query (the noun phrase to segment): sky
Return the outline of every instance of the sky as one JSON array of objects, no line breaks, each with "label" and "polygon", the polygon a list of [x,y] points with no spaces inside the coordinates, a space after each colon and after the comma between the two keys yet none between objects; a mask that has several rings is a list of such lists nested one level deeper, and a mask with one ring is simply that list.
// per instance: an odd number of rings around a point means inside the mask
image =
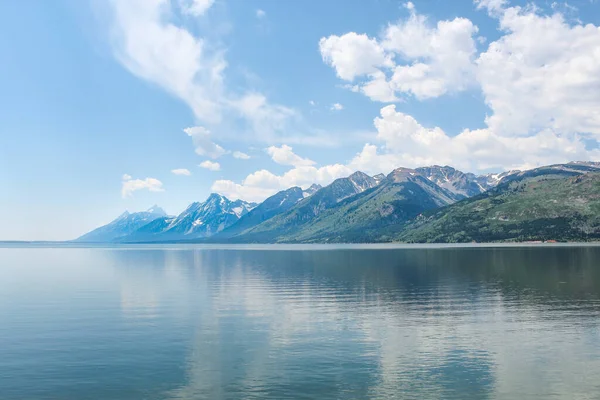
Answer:
[{"label": "sky", "polygon": [[157,204],[173,215],[194,201],[203,201],[211,192],[257,202],[283,189],[317,183],[324,185],[358,170],[371,174],[388,173],[397,168],[448,164],[466,172],[485,173],[579,160],[600,160],[600,3],[596,0],[547,1],[487,0],[340,1],[220,0],[41,0],[0,2],[0,185],[0,240],[70,240],[113,219],[125,210],[140,211]]}]

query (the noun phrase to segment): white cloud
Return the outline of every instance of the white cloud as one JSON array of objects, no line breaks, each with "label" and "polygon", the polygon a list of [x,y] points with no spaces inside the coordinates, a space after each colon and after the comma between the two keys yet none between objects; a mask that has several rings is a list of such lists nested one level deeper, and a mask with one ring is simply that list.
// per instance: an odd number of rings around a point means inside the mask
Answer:
[{"label": "white cloud", "polygon": [[256,17],[260,19],[265,17],[266,16],[266,12],[265,11],[261,9],[257,9],[256,12]]},{"label": "white cloud", "polygon": [[488,50],[479,56],[477,74],[486,102],[493,112],[486,121],[490,129],[502,135],[517,136],[528,136],[540,130],[549,129],[561,134],[583,133],[597,140],[600,135],[600,40],[600,29],[593,25],[569,25],[559,13],[549,16],[537,14],[535,10],[514,7],[503,10],[499,17],[500,27],[505,34],[495,42],[490,43]]},{"label": "white cloud", "polygon": [[292,147],[284,144],[279,147],[275,146],[271,146],[266,149],[267,152],[275,162],[281,165],[297,166],[308,166],[313,165],[316,163],[309,159],[301,157],[294,153]]},{"label": "white cloud", "polygon": [[363,149],[349,164],[350,168],[364,171],[370,173],[389,172],[398,166],[415,167],[436,164],[449,164],[466,171],[477,171],[489,169],[524,169],[559,162],[566,162],[574,160],[600,159],[600,150],[587,150],[584,143],[578,135],[559,135],[547,129],[528,137],[508,137],[495,134],[490,129],[466,130],[453,137],[448,135],[439,127],[427,128],[420,124],[411,116],[397,111],[394,105],[382,107],[380,117],[376,118],[374,123],[378,132],[377,139],[384,145],[380,146],[369,144],[365,145]]},{"label": "white cloud", "polygon": [[378,71],[370,75],[370,79],[361,85],[355,85],[350,87],[351,91],[362,93],[374,101],[385,102],[395,102],[400,100],[396,95],[395,88],[387,80],[385,73],[381,71]]},{"label": "white cloud", "polygon": [[[115,56],[132,74],[157,85],[186,103],[200,122],[214,131],[235,132],[251,131],[256,140],[271,142],[274,136],[284,134],[290,130],[289,125],[299,118],[295,110],[281,105],[269,103],[263,95],[243,88],[232,90],[227,88],[225,74],[227,63],[224,56],[227,50],[186,28],[186,19],[177,14],[196,16],[204,15],[214,2],[213,0],[110,0],[112,44]],[[227,120],[223,120],[223,114],[227,114]]]},{"label": "white cloud", "polygon": [[191,173],[188,169],[182,168],[178,169],[175,169],[171,170],[172,173],[176,175],[189,176],[191,175]]},{"label": "white cloud", "polygon": [[500,0],[480,0],[475,3],[499,20],[502,35],[477,56],[474,39],[477,29],[469,20],[462,18],[439,22],[433,27],[428,24],[426,18],[415,13],[413,5],[406,5],[412,15],[406,20],[388,26],[380,40],[370,39],[372,48],[383,48],[385,55],[412,62],[388,68],[382,65],[368,69],[363,61],[352,52],[345,52],[339,37],[335,36],[327,54],[336,54],[338,62],[324,56],[325,60],[334,67],[341,78],[350,81],[360,78],[367,79],[346,86],[354,91],[363,93],[374,100],[386,102],[395,101],[401,93],[411,93],[417,98],[438,97],[450,91],[459,91],[478,83],[491,112],[482,129],[466,129],[452,137],[438,127],[428,128],[421,125],[412,117],[389,106],[381,109],[381,116],[375,119],[379,143],[366,145],[350,163],[349,167],[370,172],[388,172],[396,166],[419,166],[431,164],[450,164],[468,171],[476,172],[488,168],[526,168],[551,163],[600,158],[598,143],[600,130],[600,29],[593,25],[569,24],[561,14],[543,15],[534,7],[506,7],[507,2]]},{"label": "white cloud", "polygon": [[260,93],[252,92],[230,102],[231,105],[235,107],[242,116],[248,119],[249,123],[256,134],[256,138],[266,141],[272,141],[276,135],[281,134],[288,129],[291,120],[299,117],[296,111],[285,106],[268,103],[266,97]]},{"label": "white cloud", "polygon": [[475,5],[476,3],[477,9],[487,9],[491,14],[496,13],[502,11],[506,4],[507,4],[507,0],[474,0]]},{"label": "white cloud", "polygon": [[229,180],[218,180],[213,183],[211,190],[224,195],[229,198],[234,199],[240,198],[249,201],[261,201],[279,191],[287,189],[294,186],[307,187],[314,183],[318,183],[322,185],[326,185],[330,183],[335,179],[347,176],[354,172],[346,166],[339,164],[335,164],[318,168],[313,166],[301,166],[291,169],[282,175],[276,175],[269,171],[265,170],[259,170],[249,175],[239,184]]},{"label": "white cloud", "polygon": [[316,102],[312,100],[309,100],[309,105],[314,106],[316,105]]},{"label": "white cloud", "polygon": [[321,39],[319,43],[323,60],[334,68],[341,79],[352,82],[360,78],[357,84],[348,86],[354,91],[361,92],[376,101],[390,102],[397,101],[400,94],[410,94],[419,99],[438,97],[450,91],[460,91],[466,89],[474,80],[476,46],[473,36],[479,31],[470,20],[463,18],[441,21],[431,27],[425,17],[415,12],[414,4],[409,2],[404,5],[410,12],[409,18],[387,26],[380,40],[369,38],[365,35],[351,32],[341,36],[334,35]]},{"label": "white cloud", "polygon": [[330,109],[333,111],[340,111],[344,108],[342,104],[338,103],[333,103]]},{"label": "white cloud", "polygon": [[252,158],[247,154],[240,151],[234,151],[232,155],[233,155],[234,158],[245,160]]},{"label": "white cloud", "polygon": [[[158,0],[153,1],[139,0],[124,1],[112,0],[110,4],[113,12],[113,42],[115,54],[119,60],[131,73],[144,79],[155,83],[187,103],[199,119],[209,122],[219,122],[221,115],[221,106],[218,101],[223,95],[223,71],[227,67],[221,51],[208,51],[205,41],[193,35],[187,30],[168,21],[168,16],[173,12],[169,2]],[[203,13],[212,2],[208,1],[196,1],[184,3],[183,10],[196,15]]]},{"label": "white cloud", "polygon": [[192,138],[193,143],[195,147],[195,151],[198,155],[207,156],[213,159],[219,158],[221,156],[229,152],[223,148],[219,145],[211,141],[210,131],[203,127],[197,126],[195,127],[189,127],[184,129],[184,132]]},{"label": "white cloud", "polygon": [[130,197],[133,195],[133,192],[145,189],[154,192],[160,192],[164,191],[162,182],[157,179],[153,178],[137,179],[133,179],[129,174],[124,174],[122,177],[122,188],[121,193],[123,198]]},{"label": "white cloud", "polygon": [[321,38],[319,42],[320,51],[324,62],[334,67],[338,76],[342,79],[348,81],[352,81],[359,76],[374,73],[382,66],[392,66],[392,62],[389,55],[386,55],[383,48],[376,39],[369,38],[367,35],[351,32],[341,36],[333,35],[326,38]]},{"label": "white cloud", "polygon": [[217,162],[213,162],[209,160],[206,160],[199,164],[200,167],[213,171],[219,171],[221,168],[220,164]]}]

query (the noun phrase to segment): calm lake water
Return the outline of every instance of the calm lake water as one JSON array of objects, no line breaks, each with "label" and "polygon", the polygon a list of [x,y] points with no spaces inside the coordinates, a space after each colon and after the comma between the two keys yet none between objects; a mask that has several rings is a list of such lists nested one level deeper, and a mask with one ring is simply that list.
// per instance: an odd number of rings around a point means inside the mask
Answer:
[{"label": "calm lake water", "polygon": [[215,249],[170,246],[147,248],[0,248],[0,400],[25,399],[400,399],[600,399],[600,247],[397,248],[393,249],[306,247],[276,247]]}]

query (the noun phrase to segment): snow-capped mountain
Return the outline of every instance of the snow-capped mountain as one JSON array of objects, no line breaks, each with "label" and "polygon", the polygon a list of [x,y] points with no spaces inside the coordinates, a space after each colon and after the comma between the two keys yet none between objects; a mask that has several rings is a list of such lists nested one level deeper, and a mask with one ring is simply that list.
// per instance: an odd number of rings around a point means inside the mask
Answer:
[{"label": "snow-capped mountain", "polygon": [[486,191],[496,186],[506,177],[519,172],[515,170],[498,173],[493,173],[482,175],[476,175],[472,173],[466,173],[449,166],[442,166],[435,165],[431,166],[416,168],[415,170],[439,186],[448,190],[462,197],[471,197]]},{"label": "snow-capped mountain", "polygon": [[416,168],[415,170],[437,185],[450,191],[462,197],[470,197],[486,191],[492,186],[487,183],[486,180],[477,180],[477,176],[471,173],[465,173],[449,166],[442,166],[434,165],[432,166]]},{"label": "snow-capped mountain", "polygon": [[[463,198],[464,196],[439,184],[433,179],[421,173],[416,169],[405,168],[401,167],[396,169],[389,174],[383,184],[400,184],[409,183],[414,184],[415,189],[419,187],[422,199],[416,202],[417,204],[426,203],[436,204],[438,207],[451,204]],[[450,179],[442,182],[446,183],[453,180]],[[410,196],[416,196],[413,192]],[[460,181],[455,179],[455,182]]]},{"label": "snow-capped mountain", "polygon": [[163,219],[168,216],[163,209],[155,205],[146,211],[131,213],[126,211],[117,218],[108,224],[100,227],[76,239],[76,241],[83,242],[109,242],[114,241],[131,234],[142,227],[158,219]]},{"label": "snow-capped mountain", "polygon": [[581,165],[596,168],[600,168],[600,162],[590,161],[574,161],[570,162],[566,165]]},{"label": "snow-capped mountain", "polygon": [[378,185],[382,180],[386,178],[386,175],[382,173],[375,175],[372,177]]},{"label": "snow-capped mountain", "polygon": [[492,173],[481,175],[475,177],[475,181],[487,190],[498,185],[501,181],[510,176],[522,172],[518,170],[509,170],[511,171],[506,171],[499,173]]},{"label": "snow-capped mountain", "polygon": [[209,237],[232,225],[257,205],[240,200],[232,201],[221,195],[212,193],[205,202],[195,202],[191,204],[180,214],[174,218],[164,218],[159,221],[154,221],[151,226],[142,227],[123,239],[123,241],[147,241],[192,239]]},{"label": "snow-capped mountain", "polygon": [[327,186],[323,187],[319,185],[313,185],[304,192],[311,193],[310,200],[319,203],[319,204],[324,201],[327,203],[336,203],[346,198],[371,188],[377,186],[377,180],[362,172],[358,171],[347,177],[337,179]]},{"label": "snow-capped mountain", "polygon": [[555,164],[522,171],[511,171],[504,174],[507,174],[501,178],[502,182],[517,180],[529,177],[549,175],[578,176],[590,172],[596,172],[600,171],[600,162],[584,161],[576,161],[563,164]]},{"label": "snow-capped mountain", "polygon": [[359,193],[376,186],[378,184],[377,180],[364,173],[360,171],[358,171],[350,175],[347,179],[354,185],[355,193]]},{"label": "snow-capped mountain", "polygon": [[302,191],[303,195],[304,198],[308,197],[314,194],[314,193],[322,188],[322,186],[318,184],[312,184],[310,187]]}]

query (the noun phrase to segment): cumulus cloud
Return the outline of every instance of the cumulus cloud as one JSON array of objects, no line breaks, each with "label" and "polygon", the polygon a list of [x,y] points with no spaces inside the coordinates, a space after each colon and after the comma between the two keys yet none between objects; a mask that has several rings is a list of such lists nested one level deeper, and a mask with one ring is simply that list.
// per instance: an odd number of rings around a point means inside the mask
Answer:
[{"label": "cumulus cloud", "polygon": [[206,160],[199,164],[200,167],[213,171],[219,171],[221,168],[220,164],[217,162],[213,162],[209,160]]},{"label": "cumulus cloud", "polygon": [[506,4],[507,4],[507,0],[474,0],[475,5],[476,3],[477,9],[486,9],[491,13],[496,13],[502,11]]},{"label": "cumulus cloud", "polygon": [[131,197],[135,191],[142,190],[148,190],[152,192],[160,192],[164,191],[162,182],[157,179],[153,178],[137,179],[133,179],[131,175],[125,174],[122,177],[122,188],[121,193],[123,198]]},{"label": "cumulus cloud", "polygon": [[326,38],[321,38],[319,42],[319,48],[324,62],[332,66],[335,70],[338,77],[347,81],[353,81],[356,77],[373,73],[379,70],[379,67],[385,66],[392,67],[393,63],[390,55],[386,54],[385,50],[376,39],[370,38],[365,34],[358,34],[354,32],[350,32],[341,36],[333,35]]},{"label": "cumulus cloud", "polygon": [[347,33],[341,36],[333,35],[321,39],[319,45],[323,61],[333,67],[338,77],[349,82],[359,81],[348,88],[362,93],[376,101],[388,102],[397,101],[399,95],[412,95],[419,99],[438,97],[450,91],[460,91],[466,89],[474,80],[474,62],[476,51],[474,36],[479,30],[469,19],[462,18],[440,21],[435,25],[429,24],[426,17],[416,13],[414,5],[409,2],[405,6],[410,12],[409,18],[390,25],[385,29],[381,38],[377,39],[353,32]]},{"label": "cumulus cloud", "polygon": [[245,160],[252,158],[247,154],[240,151],[234,151],[232,155],[235,158]]},{"label": "cumulus cloud", "polygon": [[566,22],[562,14],[540,15],[534,9],[512,8],[502,9],[499,18],[500,29],[506,34],[490,45],[486,52],[482,53],[477,61],[477,74],[486,102],[493,112],[486,121],[490,129],[503,135],[526,136],[546,128],[562,134],[584,133],[593,135],[597,141],[600,133],[600,28],[593,25],[572,25]]},{"label": "cumulus cloud", "polygon": [[257,9],[256,12],[256,17],[260,19],[265,17],[266,16],[266,12],[265,11],[261,9]]},{"label": "cumulus cloud", "polygon": [[184,132],[191,137],[195,147],[195,151],[198,155],[207,156],[213,159],[219,158],[221,156],[229,152],[219,145],[213,142],[211,139],[210,131],[203,127],[197,126],[195,127],[184,128]]},{"label": "cumulus cloud", "polygon": [[191,174],[191,173],[188,169],[182,168],[178,169],[175,169],[171,170],[172,173],[176,175],[190,176]]},{"label": "cumulus cloud", "polygon": [[275,146],[271,146],[266,149],[267,152],[275,162],[281,165],[300,166],[308,166],[313,165],[316,163],[309,159],[301,157],[294,153],[292,147],[284,144],[279,147]]},{"label": "cumulus cloud", "polygon": [[382,144],[378,146],[374,144],[366,144],[361,152],[349,163],[349,167],[371,173],[388,172],[399,166],[414,167],[436,164],[449,164],[466,171],[476,171],[490,169],[525,169],[553,163],[600,158],[600,149],[589,150],[579,135],[560,135],[548,129],[541,131],[534,135],[526,137],[510,137],[498,135],[489,129],[465,130],[455,136],[450,136],[439,127],[425,127],[410,115],[397,111],[394,104],[381,108],[380,116],[375,119],[374,123],[377,130],[377,138]]},{"label": "cumulus cloud", "polygon": [[342,104],[338,103],[333,103],[330,109],[333,111],[340,111],[344,108]]}]

